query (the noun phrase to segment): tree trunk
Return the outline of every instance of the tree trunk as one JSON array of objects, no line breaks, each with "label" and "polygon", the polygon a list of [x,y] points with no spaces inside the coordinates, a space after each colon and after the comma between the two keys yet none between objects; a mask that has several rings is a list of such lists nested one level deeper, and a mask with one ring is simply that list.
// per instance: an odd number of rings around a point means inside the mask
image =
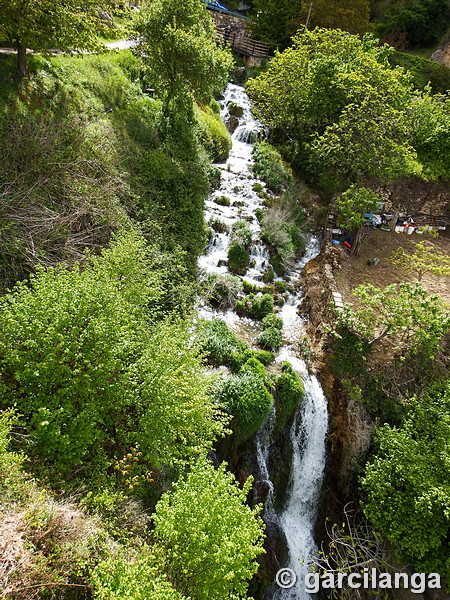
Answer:
[{"label": "tree trunk", "polygon": [[27,76],[28,74],[27,63],[27,58],[26,47],[19,43],[18,42],[17,49],[18,55],[17,72],[22,76]]},{"label": "tree trunk", "polygon": [[353,239],[353,241],[351,249],[351,255],[357,257],[359,254],[362,239],[363,235],[363,225],[360,225],[357,230]]}]

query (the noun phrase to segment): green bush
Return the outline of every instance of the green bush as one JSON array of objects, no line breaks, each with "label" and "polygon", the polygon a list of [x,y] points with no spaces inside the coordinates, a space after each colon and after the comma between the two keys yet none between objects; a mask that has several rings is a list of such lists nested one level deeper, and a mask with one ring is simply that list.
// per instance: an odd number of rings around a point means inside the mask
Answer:
[{"label": "green bush", "polygon": [[206,299],[213,305],[221,308],[234,307],[236,304],[238,296],[242,289],[242,285],[240,279],[230,274],[219,275],[217,274],[209,274],[204,284],[205,291],[204,294]]},{"label": "green bush", "polygon": [[281,333],[279,329],[275,327],[268,327],[266,330],[265,328],[258,337],[258,341],[263,347],[268,348],[274,351],[278,350],[281,346],[282,342]]},{"label": "green bush", "polygon": [[215,197],[213,198],[213,202],[221,206],[230,206],[231,202],[229,198],[227,196],[221,195],[223,196]]},{"label": "green bush", "polygon": [[196,113],[200,126],[200,138],[212,161],[221,163],[227,160],[232,144],[230,135],[219,115],[215,114],[210,108],[203,109],[197,108]]},{"label": "green bush", "polygon": [[229,261],[228,266],[230,271],[234,273],[241,274],[245,274],[250,262],[249,252],[245,247],[234,241],[230,246],[228,253],[228,259]]},{"label": "green bush", "polygon": [[248,294],[253,293],[253,294],[257,293],[258,289],[257,285],[255,284],[250,283],[245,280],[242,280],[243,290],[245,294]]},{"label": "green bush", "polygon": [[281,193],[288,185],[292,180],[292,173],[290,168],[283,160],[279,152],[274,148],[265,142],[259,142],[255,144],[253,152],[254,163],[251,168],[254,174],[265,182],[268,188],[275,193]]},{"label": "green bush", "polygon": [[[232,375],[225,379],[218,393],[218,398],[221,406],[233,416],[232,424],[238,442],[242,442],[253,436],[259,428],[271,409],[273,398],[266,386],[267,377],[263,365],[251,358],[241,368],[238,374]],[[248,364],[252,359],[264,370],[264,375],[253,362]]]},{"label": "green bush", "polygon": [[272,313],[265,316],[262,321],[263,324],[263,328],[266,329],[272,327],[277,328],[275,329],[281,330],[283,326],[283,322],[282,318],[278,316],[274,313]]},{"label": "green bush", "polygon": [[286,425],[293,417],[296,410],[303,398],[304,394],[304,387],[300,377],[288,362],[284,362],[282,369],[282,373],[278,378],[276,384],[276,393],[275,397],[276,405],[276,421],[275,430],[277,433],[282,431]]},{"label": "green bush", "polygon": [[[226,468],[226,463],[215,469],[211,464],[199,462],[186,476],[173,485],[173,489],[163,495],[157,506],[153,519],[155,523],[154,536],[159,555],[171,582],[192,600],[232,599],[245,600],[249,581],[258,569],[257,557],[265,551],[262,546],[264,525],[258,514],[262,508],[258,505],[251,509],[246,502],[251,488],[252,478],[248,479],[242,486]],[[153,600],[154,596],[149,594],[148,600]]]},{"label": "green bush", "polygon": [[239,220],[234,223],[232,227],[233,237],[233,241],[243,247],[247,249],[250,244],[252,239],[252,232],[247,222],[242,220]]},{"label": "green bush", "polygon": [[[196,348],[192,347],[187,325],[166,324],[150,329],[150,322],[160,314],[161,283],[142,238],[131,233],[121,238],[99,258],[93,258],[84,270],[40,269],[30,282],[21,284],[0,300],[0,409],[16,404],[23,417],[22,427],[34,439],[29,451],[67,474],[83,465],[83,474],[108,467],[115,456],[125,454],[130,446],[140,443],[146,465],[170,464],[207,446],[216,427],[215,410],[209,400],[209,383]],[[173,444],[182,423],[184,444]]]},{"label": "green bush", "polygon": [[225,322],[219,319],[216,319],[212,321],[203,323],[198,333],[198,339],[201,346],[206,353],[210,362],[217,365],[228,364],[229,360],[233,353],[241,353],[247,348],[246,344],[238,339],[234,334],[230,332]]},{"label": "green bush", "polygon": [[149,600],[182,600],[186,597],[176,591],[166,574],[162,574],[157,562],[148,550],[143,552],[136,558],[126,555],[128,549],[120,548],[121,553],[100,562],[91,573],[91,582],[93,589],[93,596],[95,600]]},{"label": "green bush", "polygon": [[274,304],[273,298],[270,294],[256,295],[251,293],[242,301],[238,301],[236,304],[236,310],[247,314],[253,318],[261,320],[267,315],[273,312]]}]

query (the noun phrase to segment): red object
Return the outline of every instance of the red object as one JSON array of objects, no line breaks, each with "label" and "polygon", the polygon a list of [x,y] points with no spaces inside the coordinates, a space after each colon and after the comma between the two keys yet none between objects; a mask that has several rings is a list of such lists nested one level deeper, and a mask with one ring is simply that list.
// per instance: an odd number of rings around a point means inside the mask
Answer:
[{"label": "red object", "polygon": [[351,243],[350,245],[347,241],[344,241],[343,243],[343,247],[344,246],[348,249],[352,248],[351,247]]}]

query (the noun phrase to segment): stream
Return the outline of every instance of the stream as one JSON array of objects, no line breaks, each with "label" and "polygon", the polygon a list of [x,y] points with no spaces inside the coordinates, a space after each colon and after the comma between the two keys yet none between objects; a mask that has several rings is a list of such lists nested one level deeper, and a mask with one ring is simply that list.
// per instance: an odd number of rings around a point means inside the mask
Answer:
[{"label": "stream", "polygon": [[[272,505],[272,498],[276,491],[270,475],[269,458],[275,414],[274,407],[255,438],[258,472],[254,474],[256,482],[261,482],[268,491],[264,509],[264,520],[276,522],[284,531],[290,563],[282,566],[293,570],[297,576],[297,584],[290,588],[282,588],[274,582],[263,598],[267,600],[305,600],[313,597],[305,591],[304,576],[309,570],[307,565],[308,557],[317,550],[314,538],[314,530],[326,456],[325,441],[328,425],[327,402],[318,380],[299,356],[298,342],[306,334],[304,321],[298,313],[303,298],[299,290],[303,267],[319,253],[319,241],[313,236],[308,237],[305,254],[282,279],[297,291],[291,294],[278,314],[283,320],[282,338],[283,344],[275,359],[278,364],[288,361],[302,378],[305,390],[305,396],[297,411],[290,432],[290,442],[292,446],[292,462],[286,500],[282,510],[277,512]],[[255,182],[265,185],[253,176],[250,167],[252,163],[252,145],[264,132],[264,127],[253,118],[249,100],[243,88],[229,83],[224,95],[221,116],[226,123],[229,116],[228,109],[233,102],[245,110],[232,137],[233,144],[227,163],[218,165],[222,175],[220,188],[212,193],[205,205],[205,220],[219,219],[231,227],[234,222],[244,219],[248,222],[253,234],[250,255],[250,267],[243,279],[262,288],[264,272],[269,264],[269,251],[260,238],[261,228],[254,212],[263,206],[263,201],[253,188]],[[240,316],[231,309],[220,311],[203,304],[198,309],[199,317],[210,320],[217,318],[224,320],[232,332],[254,347],[261,326],[250,318]],[[198,261],[199,268],[208,273],[228,273],[227,254],[231,241],[230,233],[214,233],[206,252]],[[225,194],[231,201],[229,207],[215,204],[214,199]]]}]

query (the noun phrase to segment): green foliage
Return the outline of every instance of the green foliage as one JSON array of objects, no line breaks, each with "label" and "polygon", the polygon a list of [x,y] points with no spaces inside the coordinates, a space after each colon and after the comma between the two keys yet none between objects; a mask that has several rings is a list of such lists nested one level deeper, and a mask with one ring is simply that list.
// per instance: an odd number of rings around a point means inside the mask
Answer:
[{"label": "green foliage", "polygon": [[284,202],[282,197],[280,201],[272,205],[267,211],[261,223],[261,239],[269,245],[271,256],[271,264],[277,274],[282,275],[288,268],[293,266],[296,257],[304,252],[305,246],[300,227],[296,223],[298,217],[295,208]]},{"label": "green foliage", "polygon": [[223,195],[218,197],[213,198],[213,201],[217,204],[221,206],[230,206],[231,202],[229,198],[226,196]]},{"label": "green foliage", "polygon": [[264,330],[270,327],[273,327],[279,330],[281,330],[283,326],[283,322],[282,318],[273,313],[266,315],[262,320]]},{"label": "green foliage", "polygon": [[212,162],[225,162],[228,157],[232,143],[230,135],[219,115],[215,114],[210,108],[197,108],[196,113],[197,118],[201,127],[200,138],[209,155]]},{"label": "green foliage", "polygon": [[269,327],[264,329],[258,337],[258,342],[265,348],[269,348],[274,351],[278,350],[281,346],[282,342],[281,334],[280,330],[276,327]]},{"label": "green foliage", "polygon": [[230,246],[228,252],[228,266],[230,271],[234,273],[241,274],[245,274],[250,262],[249,252],[246,248],[237,242],[233,242]]},{"label": "green foliage", "polygon": [[399,247],[392,255],[391,260],[394,265],[411,272],[417,274],[418,280],[420,282],[424,274],[428,272],[437,275],[450,275],[450,257],[447,253],[437,250],[433,243],[426,240],[421,240],[415,244],[414,251],[409,254],[405,252],[403,247]]},{"label": "green foliage", "polygon": [[[85,469],[105,468],[116,454],[124,454],[130,446],[140,442],[144,462],[154,467],[175,462],[202,451],[222,428],[208,395],[209,384],[196,349],[189,342],[190,335],[186,326],[166,323],[151,331],[149,325],[152,318],[161,316],[159,301],[161,294],[160,281],[151,263],[142,238],[130,235],[121,239],[99,259],[94,259],[84,271],[59,269],[39,270],[28,285],[21,284],[11,293],[2,298],[0,357],[2,376],[0,384],[1,406],[15,404],[24,416],[23,425],[34,441],[31,451],[65,472],[70,472],[83,462]],[[182,437],[183,444],[173,444]]]},{"label": "green foliage", "polygon": [[10,450],[11,432],[13,428],[18,422],[18,418],[13,408],[0,412],[0,489],[2,497],[6,500],[9,496],[17,499],[21,495],[24,489],[24,482],[23,465],[25,458],[22,454]]},{"label": "green foliage", "polygon": [[[27,74],[26,61],[26,47],[36,51],[44,51],[54,47],[62,50],[79,49],[98,49],[100,45],[97,36],[100,31],[106,28],[99,14],[99,9],[109,8],[110,2],[106,1],[100,2],[96,0],[67,0],[63,4],[53,2],[49,0],[34,0],[24,3],[19,0],[7,1],[2,0],[0,7],[0,25],[4,39],[15,46],[19,51],[19,72],[23,75]],[[21,64],[21,52],[25,62]]]},{"label": "green foliage", "polygon": [[251,168],[254,174],[265,182],[268,189],[276,193],[281,193],[289,184],[292,180],[292,172],[288,165],[286,164],[277,150],[266,142],[259,142],[254,145],[253,152],[254,163]]},{"label": "green foliage", "polygon": [[317,29],[313,31],[304,30],[295,36],[293,46],[276,56],[270,63],[267,71],[248,83],[247,88],[258,115],[274,130],[274,134],[287,141],[295,154],[297,166],[304,171],[309,160],[309,173],[315,177],[321,173],[331,172],[333,178],[357,180],[367,176],[390,177],[409,171],[415,154],[408,142],[408,133],[403,112],[411,97],[409,79],[402,71],[392,69],[387,60],[391,51],[386,47],[379,47],[378,41],[368,35],[361,39],[338,30]]},{"label": "green foliage", "polygon": [[392,3],[388,5],[383,5],[383,10],[376,24],[376,31],[379,37],[397,41],[399,46],[405,49],[409,47],[430,47],[437,43],[442,35],[446,30],[450,21],[448,10],[448,3],[444,0],[415,0],[407,3]]},{"label": "green foliage", "polygon": [[[369,27],[370,7],[370,0],[337,0],[333,6],[333,10],[330,10],[330,6],[327,0],[316,0],[312,5],[308,25],[310,30],[316,27],[321,27],[329,29],[340,29],[355,34],[362,34],[368,31]],[[310,7],[310,3],[302,3],[299,16],[296,20],[297,30],[306,24]]]},{"label": "green foliage", "polygon": [[206,299],[213,305],[221,308],[234,307],[236,304],[238,296],[243,288],[239,278],[229,274],[220,275],[216,274],[209,274],[204,284],[205,291],[204,294]]},{"label": "green foliage", "polygon": [[450,100],[449,96],[431,95],[427,89],[421,94],[417,94],[412,101],[408,113],[408,117],[412,133],[412,143],[417,152],[418,158],[423,167],[423,174],[430,178],[437,178],[447,181],[450,177]]},{"label": "green foliage", "polygon": [[253,318],[261,320],[269,314],[273,312],[274,302],[273,297],[269,294],[255,295],[254,293],[250,293],[243,301],[238,301],[236,305],[236,311],[246,313]]},{"label": "green foliage", "polygon": [[350,231],[355,231],[365,222],[364,213],[370,213],[374,211],[381,199],[373,190],[366,188],[353,185],[345,192],[340,196],[336,204],[338,212],[338,217],[337,224],[342,227]]},{"label": "green foliage", "polygon": [[276,392],[275,396],[276,408],[276,422],[275,431],[280,433],[292,418],[304,395],[304,389],[302,381],[299,375],[295,372],[289,362],[284,362],[282,369],[282,373],[278,378],[276,382]]},{"label": "green foliage", "polygon": [[299,10],[298,5],[287,0],[254,0],[252,10],[253,21],[251,25],[253,34],[256,38],[270,43],[271,47],[281,49],[285,48],[291,44],[290,38],[295,29],[295,19],[298,15]]},{"label": "green foliage", "polygon": [[216,365],[227,364],[233,352],[241,352],[246,349],[246,344],[238,339],[235,335],[230,332],[225,322],[219,319],[216,319],[212,321],[203,323],[199,331],[198,336],[199,342],[211,362]]},{"label": "green foliage", "polygon": [[173,490],[164,494],[157,506],[154,517],[155,527],[154,535],[156,543],[162,550],[165,569],[177,589],[194,600],[220,600],[227,598],[245,599],[249,580],[259,568],[255,558],[262,553],[263,523],[257,516],[260,506],[250,509],[246,504],[246,498],[251,486],[251,479],[247,481],[241,489],[232,474],[228,473],[223,465],[216,470],[211,464],[199,463],[182,479],[175,484]]},{"label": "green foliage", "polygon": [[448,380],[443,388],[422,399],[412,398],[403,426],[397,428],[386,425],[378,429],[375,438],[375,454],[366,467],[366,471],[361,483],[367,497],[365,512],[374,525],[397,548],[401,560],[413,565],[420,572],[439,572],[444,579],[446,585],[450,586],[450,561],[448,553],[450,490],[449,466],[450,456],[450,390]]},{"label": "green foliage", "polygon": [[399,52],[394,52],[389,58],[389,62],[393,67],[400,66],[407,70],[410,73],[414,87],[423,91],[429,83],[431,87],[431,90],[435,93],[445,94],[450,88],[450,73],[447,66],[415,55]]},{"label": "green foliage", "polygon": [[201,2],[197,0],[187,0],[181,3],[176,0],[156,0],[142,10],[134,25],[140,36],[136,51],[143,58],[150,78],[158,94],[163,100],[166,113],[172,101],[176,101],[178,111],[186,112],[184,107],[191,105],[191,98],[207,103],[225,87],[229,70],[232,64],[232,58],[229,52],[217,46],[215,42],[213,21]]},{"label": "green foliage", "polygon": [[439,296],[429,296],[426,290],[418,284],[401,283],[388,285],[384,290],[371,284],[360,285],[352,292],[359,300],[359,306],[345,305],[343,310],[338,312],[337,325],[348,327],[364,343],[371,345],[388,343],[391,351],[403,360],[407,356],[424,351],[430,359],[434,358],[442,338],[450,329],[450,313],[448,307]]},{"label": "green foliage", "polygon": [[268,380],[264,366],[256,358],[251,358],[244,364],[236,375],[232,375],[224,380],[217,394],[218,399],[223,409],[233,416],[232,425],[238,442],[242,442],[252,437],[259,428],[268,414],[273,403],[273,398],[267,388]]},{"label": "green foliage", "polygon": [[[148,549],[135,558],[126,556],[114,556],[100,562],[91,573],[91,581],[93,588],[93,597],[97,600],[149,600],[185,600],[185,596],[176,591],[166,575],[160,573],[155,559]],[[122,547],[121,551],[125,554],[126,550]]]},{"label": "green foliage", "polygon": [[248,248],[252,240],[252,232],[247,222],[243,220],[239,220],[234,223],[232,227],[233,239],[236,243],[245,248]]}]

